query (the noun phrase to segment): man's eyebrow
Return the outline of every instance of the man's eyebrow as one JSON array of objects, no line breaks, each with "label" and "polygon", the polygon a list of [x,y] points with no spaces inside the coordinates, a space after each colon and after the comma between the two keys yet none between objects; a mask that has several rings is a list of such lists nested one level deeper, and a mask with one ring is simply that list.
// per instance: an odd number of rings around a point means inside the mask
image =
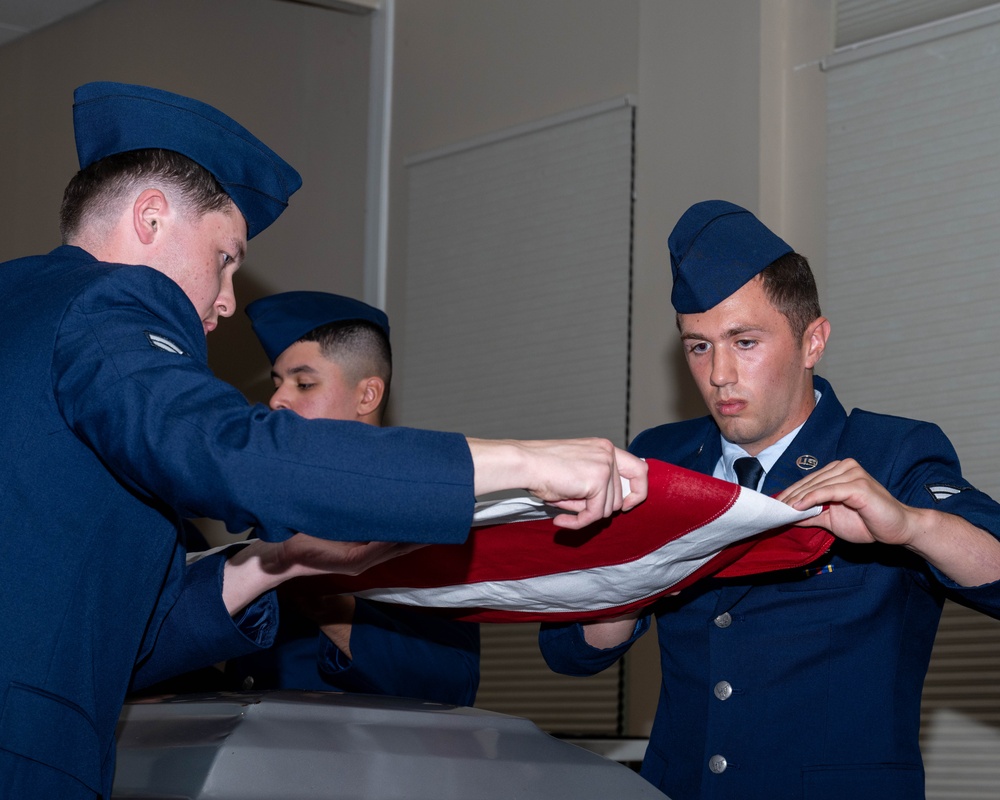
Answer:
[{"label": "man's eyebrow", "polygon": [[232,238],[229,243],[229,248],[233,251],[234,257],[241,264],[245,258],[246,250],[245,244],[239,238]]},{"label": "man's eyebrow", "polygon": [[[764,329],[756,325],[743,325],[731,328],[725,331],[722,338],[727,339],[737,337],[750,332],[763,332]],[[709,341],[711,338],[696,331],[692,331],[681,334],[681,340],[700,340]]]},{"label": "man's eyebrow", "polygon": [[[304,373],[313,374],[318,374],[318,370],[307,364],[291,367],[290,369],[286,370],[286,374],[290,376]],[[276,370],[272,369],[270,374],[272,379],[283,377]]]}]

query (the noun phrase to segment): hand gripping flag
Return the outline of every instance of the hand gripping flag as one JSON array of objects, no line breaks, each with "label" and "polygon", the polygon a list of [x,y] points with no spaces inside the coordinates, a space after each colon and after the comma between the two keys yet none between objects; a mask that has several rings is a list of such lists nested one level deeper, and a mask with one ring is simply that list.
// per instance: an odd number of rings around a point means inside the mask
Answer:
[{"label": "hand gripping flag", "polygon": [[[483,622],[578,621],[611,617],[646,606],[663,596],[680,591],[707,576],[734,577],[808,565],[827,550],[835,537],[823,529],[792,526],[820,512],[818,507],[801,512],[760,493],[663,462],[648,459],[649,491],[645,503],[577,531],[556,527],[549,517],[559,512],[527,499],[510,516],[511,502],[490,503],[476,510],[481,527],[475,527],[464,545],[430,545],[374,567],[357,576],[326,576],[309,580],[322,582],[322,592],[348,593],[378,601],[425,607],[458,619]],[[526,521],[502,521],[526,517],[537,517]]]}]

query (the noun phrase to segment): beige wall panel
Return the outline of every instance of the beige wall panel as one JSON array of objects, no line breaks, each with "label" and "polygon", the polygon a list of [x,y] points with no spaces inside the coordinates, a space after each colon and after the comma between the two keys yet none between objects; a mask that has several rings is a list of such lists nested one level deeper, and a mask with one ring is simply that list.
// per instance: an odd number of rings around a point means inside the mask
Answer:
[{"label": "beige wall panel", "polygon": [[[390,172],[390,215],[388,305],[398,347],[406,336],[405,311],[402,304],[405,282],[407,214],[404,158],[460,141],[636,92],[639,0],[398,0],[396,4],[396,36],[392,150]],[[394,385],[394,402],[405,403],[405,382]]]}]

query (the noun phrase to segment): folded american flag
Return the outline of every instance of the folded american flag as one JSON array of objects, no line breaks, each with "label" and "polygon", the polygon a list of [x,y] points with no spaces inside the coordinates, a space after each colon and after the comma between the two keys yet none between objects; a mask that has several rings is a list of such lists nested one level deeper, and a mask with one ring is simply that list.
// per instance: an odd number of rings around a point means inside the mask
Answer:
[{"label": "folded american flag", "polygon": [[[791,526],[820,512],[818,507],[801,512],[760,493],[663,462],[649,460],[649,491],[646,501],[628,513],[620,513],[575,532],[555,526],[547,517],[475,527],[464,545],[431,545],[380,564],[357,576],[321,577],[326,589],[391,603],[422,606],[458,619],[486,622],[563,621],[606,618],[642,607],[670,593],[677,592],[710,575],[732,577],[805,566],[827,551],[834,537],[823,529]],[[491,503],[486,513],[503,512]]]}]

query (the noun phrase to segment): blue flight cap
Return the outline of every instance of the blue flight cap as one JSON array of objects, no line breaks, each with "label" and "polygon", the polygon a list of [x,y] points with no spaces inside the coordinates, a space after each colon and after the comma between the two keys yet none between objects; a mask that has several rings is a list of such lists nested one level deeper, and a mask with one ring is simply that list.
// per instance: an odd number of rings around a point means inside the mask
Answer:
[{"label": "blue flight cap", "polygon": [[291,166],[239,124],[213,107],[199,101],[158,89],[114,82],[92,82],[79,87],[74,93],[74,121],[76,144],[81,170],[107,156],[134,150],[152,148],[175,151],[195,161],[215,177],[245,218],[249,239],[268,227],[287,207],[288,199],[301,185],[301,177]]},{"label": "blue flight cap", "polygon": [[331,323],[363,321],[373,324],[382,330],[388,341],[389,337],[388,317],[384,312],[359,300],[335,294],[315,291],[292,291],[268,296],[252,302],[245,308],[253,328],[272,364],[290,346],[318,327]]},{"label": "blue flight cap", "polygon": [[671,302],[676,311],[683,314],[703,313],[729,297],[778,258],[792,251],[791,247],[767,228],[749,211],[727,201],[711,200],[694,204],[682,215],[668,238],[673,280]]}]

